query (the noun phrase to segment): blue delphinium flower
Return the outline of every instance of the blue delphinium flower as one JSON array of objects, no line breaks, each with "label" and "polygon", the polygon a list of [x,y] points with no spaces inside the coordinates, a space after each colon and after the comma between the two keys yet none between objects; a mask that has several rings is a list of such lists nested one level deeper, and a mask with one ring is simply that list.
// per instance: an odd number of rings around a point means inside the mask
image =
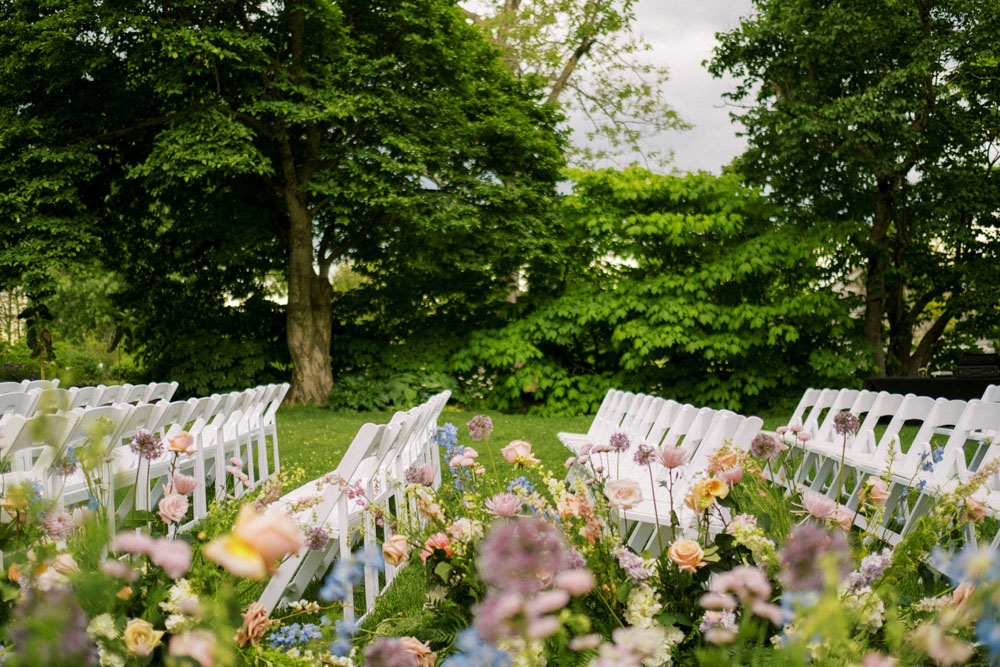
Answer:
[{"label": "blue delphinium flower", "polygon": [[[318,594],[325,601],[339,600],[346,605],[352,602],[351,588],[363,579],[365,566],[380,571],[384,570],[384,561],[380,550],[373,547],[365,550],[360,550],[346,558],[341,558],[327,576]],[[353,648],[353,637],[359,629],[357,622],[340,619],[335,624],[336,638],[329,648],[330,653],[339,657],[347,656]]]},{"label": "blue delphinium flower", "polygon": [[280,627],[268,636],[268,641],[271,646],[279,649],[286,650],[294,646],[306,643],[310,641],[322,638],[322,634],[319,628],[316,624],[310,623],[303,624],[297,623],[294,623]]},{"label": "blue delphinium flower", "polygon": [[933,567],[947,576],[954,585],[964,582],[969,582],[976,585],[989,581],[995,581],[1000,579],[1000,563],[990,549],[968,544],[957,553],[948,552],[940,547],[935,547],[932,551],[930,557],[930,563]]},{"label": "blue delphinium flower", "polygon": [[996,610],[992,610],[980,617],[976,627],[976,637],[989,651],[991,663],[995,664],[1000,654],[1000,624],[998,624],[995,614]]},{"label": "blue delphinium flower", "polygon": [[523,475],[512,480],[508,483],[507,490],[510,492],[514,492],[518,489],[522,489],[527,495],[535,491],[535,486],[528,480]]},{"label": "blue delphinium flower", "polygon": [[442,662],[442,667],[507,667],[512,664],[509,656],[494,645],[486,642],[482,638],[474,628],[465,629],[456,637],[455,647],[459,650]]}]

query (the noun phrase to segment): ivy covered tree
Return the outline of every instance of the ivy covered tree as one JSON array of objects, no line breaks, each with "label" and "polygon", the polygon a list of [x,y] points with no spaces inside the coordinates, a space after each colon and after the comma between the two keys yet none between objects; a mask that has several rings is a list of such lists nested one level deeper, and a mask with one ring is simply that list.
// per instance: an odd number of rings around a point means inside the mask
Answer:
[{"label": "ivy covered tree", "polygon": [[833,0],[819,4],[808,0],[755,0],[755,12],[736,29],[724,34],[709,69],[717,76],[729,73],[742,81],[729,97],[743,109],[733,115],[744,125],[750,148],[738,161],[738,169],[786,208],[800,229],[822,228],[830,276],[847,285],[859,282],[864,335],[871,348],[868,366],[878,374],[915,375],[951,340],[953,344],[981,337],[1000,340],[1000,175],[996,142],[1000,139],[1000,45],[1000,5],[992,0]]},{"label": "ivy covered tree", "polygon": [[[375,4],[361,1],[290,0],[276,4],[241,0],[113,3],[13,0],[7,3],[0,54],[7,68],[2,92],[7,131],[6,169],[29,209],[34,196],[15,166],[32,157],[41,177],[61,183],[55,215],[62,223],[84,210],[107,239],[123,241],[136,252],[109,256],[112,263],[124,255],[133,276],[151,268],[177,283],[190,283],[192,276],[175,277],[164,264],[177,249],[157,245],[160,238],[197,246],[201,225],[265,229],[277,244],[287,285],[286,336],[292,368],[292,401],[323,401],[331,386],[331,268],[352,256],[385,271],[387,254],[407,242],[413,252],[440,245],[437,236],[455,231],[482,240],[499,227],[528,220],[529,229],[550,197],[562,163],[557,114],[537,101],[535,90],[508,74],[497,54],[450,1]],[[244,222],[218,210],[241,210],[240,198],[259,204]],[[213,263],[210,244],[199,259],[185,250],[184,268]],[[492,262],[480,256],[474,265],[481,276]],[[143,247],[160,248],[159,257],[137,253]]]},{"label": "ivy covered tree", "polygon": [[821,256],[816,237],[790,231],[781,221],[780,210],[734,174],[671,176],[634,169],[574,172],[574,189],[564,208],[569,254],[562,259],[561,285],[553,291],[529,292],[517,300],[521,313],[503,328],[477,331],[452,361],[459,371],[488,368],[495,387],[492,399],[501,409],[526,405],[541,413],[594,410],[610,385],[745,410],[774,400],[810,384],[843,383],[857,366],[851,342],[855,331],[843,299],[823,283],[817,263]]}]

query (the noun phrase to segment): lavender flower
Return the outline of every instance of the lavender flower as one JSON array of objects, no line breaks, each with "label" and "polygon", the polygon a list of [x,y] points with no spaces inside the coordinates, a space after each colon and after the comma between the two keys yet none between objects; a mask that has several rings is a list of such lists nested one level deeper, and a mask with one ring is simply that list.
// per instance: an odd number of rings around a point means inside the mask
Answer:
[{"label": "lavender flower", "polygon": [[61,457],[53,462],[51,468],[56,474],[63,477],[68,477],[74,474],[78,467],[78,461],[72,453],[72,448],[70,448],[65,456]]},{"label": "lavender flower", "polygon": [[770,460],[788,447],[772,436],[763,433],[759,433],[750,444],[751,452],[757,457],[764,460]]},{"label": "lavender flower", "polygon": [[481,441],[485,439],[489,439],[493,429],[493,424],[490,417],[482,415],[478,415],[468,422],[467,426],[469,430],[471,438],[475,441]]},{"label": "lavender flower", "polygon": [[853,435],[857,433],[860,424],[857,416],[847,411],[843,411],[834,416],[834,427],[837,434],[844,435]]},{"label": "lavender flower", "polygon": [[703,617],[698,630],[706,634],[709,630],[718,628],[734,632],[737,630],[737,618],[735,613],[731,611],[707,611]]},{"label": "lavender flower", "polygon": [[140,457],[148,460],[152,460],[161,456],[164,450],[164,446],[162,442],[151,433],[141,428],[132,438],[129,445],[130,449]]},{"label": "lavender flower", "polygon": [[628,449],[631,443],[627,435],[624,433],[619,432],[612,435],[609,440],[609,446],[615,451],[622,452]]},{"label": "lavender flower", "polygon": [[479,571],[484,580],[499,589],[525,593],[534,593],[541,589],[543,580],[550,580],[565,567],[566,559],[559,531],[551,525],[540,519],[522,519],[514,521],[505,521],[495,524],[481,546],[481,555],[479,561]]},{"label": "lavender flower", "polygon": [[830,559],[842,578],[846,574],[848,567],[848,549],[846,541],[842,534],[830,532],[811,523],[802,523],[791,533],[780,555],[783,572],[782,577],[786,590],[797,591],[822,591],[824,587],[824,569],[822,560]]},{"label": "lavender flower", "polygon": [[652,464],[656,456],[656,450],[652,447],[646,444],[640,444],[634,455],[634,460],[637,464],[647,466]]},{"label": "lavender flower", "polygon": [[630,579],[636,583],[640,583],[648,579],[652,576],[652,572],[646,568],[643,559],[620,544],[612,549],[612,553],[617,559],[620,565]]},{"label": "lavender flower", "polygon": [[318,525],[307,528],[305,532],[305,546],[312,551],[320,551],[326,546],[330,539],[330,536],[324,527]]},{"label": "lavender flower", "polygon": [[407,484],[415,484],[427,486],[433,484],[434,478],[434,470],[432,464],[410,465],[404,473],[404,477]]},{"label": "lavender flower", "polygon": [[408,651],[405,644],[399,638],[381,638],[374,641],[365,651],[365,667],[420,667],[420,663],[416,655]]},{"label": "lavender flower", "polygon": [[880,553],[875,553],[867,555],[862,559],[858,569],[853,572],[849,575],[848,581],[850,588],[855,590],[863,588],[870,585],[881,577],[892,562],[892,549],[886,548]]}]

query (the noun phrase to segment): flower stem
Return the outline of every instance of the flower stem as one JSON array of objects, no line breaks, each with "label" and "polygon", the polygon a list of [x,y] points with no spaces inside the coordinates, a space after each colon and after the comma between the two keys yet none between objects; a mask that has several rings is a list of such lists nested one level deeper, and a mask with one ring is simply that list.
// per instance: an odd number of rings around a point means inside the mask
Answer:
[{"label": "flower stem", "polygon": [[655,482],[653,478],[651,465],[647,463],[647,467],[652,486],[651,493],[653,502],[654,514],[656,521],[656,525],[655,529],[660,553],[664,552],[663,551],[662,539],[660,529],[661,528],[658,515],[658,510],[655,495]]}]

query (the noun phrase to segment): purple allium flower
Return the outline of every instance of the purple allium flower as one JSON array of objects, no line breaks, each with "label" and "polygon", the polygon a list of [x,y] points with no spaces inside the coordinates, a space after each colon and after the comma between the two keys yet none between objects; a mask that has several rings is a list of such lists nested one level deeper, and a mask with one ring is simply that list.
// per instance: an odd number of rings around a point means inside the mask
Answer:
[{"label": "purple allium flower", "polygon": [[889,548],[885,548],[881,553],[873,553],[866,556],[862,559],[858,569],[853,572],[849,575],[849,585],[852,589],[856,590],[870,585],[881,577],[892,562],[893,551]]},{"label": "purple allium flower", "polygon": [[489,416],[477,415],[470,420],[467,425],[470,433],[470,437],[475,441],[481,441],[485,439],[489,439],[493,429],[493,424]]},{"label": "purple allium flower", "polygon": [[406,469],[404,476],[407,484],[415,484],[429,486],[433,484],[435,474],[433,464],[429,463],[418,465],[412,465]]},{"label": "purple allium flower", "polygon": [[68,538],[75,527],[75,522],[71,514],[64,507],[57,507],[47,512],[42,523],[47,534],[55,540],[64,540]]},{"label": "purple allium flower", "polygon": [[839,576],[843,578],[849,570],[848,559],[849,555],[846,540],[841,533],[833,533],[810,523],[802,523],[792,532],[780,554],[780,558],[783,572],[782,577],[786,590],[797,591],[822,591],[824,587],[824,560],[829,559],[838,571]]},{"label": "purple allium flower", "polygon": [[651,465],[655,458],[656,454],[656,450],[652,447],[646,444],[640,444],[637,449],[634,455],[634,460],[637,464],[646,466]]},{"label": "purple allium flower", "polygon": [[612,553],[617,559],[620,565],[627,575],[633,582],[638,583],[642,582],[648,579],[652,576],[652,572],[646,568],[643,559],[620,544],[612,549]]},{"label": "purple allium flower", "polygon": [[737,619],[736,614],[732,611],[707,611],[703,617],[698,629],[703,633],[707,633],[710,629],[721,629],[735,632],[737,629]]},{"label": "purple allium flower", "polygon": [[498,589],[526,593],[537,592],[560,571],[565,568],[566,559],[560,534],[555,527],[540,519],[522,519],[513,521],[506,521],[495,524],[481,546],[479,562],[479,571],[484,580]]},{"label": "purple allium flower", "polygon": [[488,642],[495,642],[514,637],[517,633],[510,620],[519,614],[524,610],[525,597],[519,593],[506,591],[504,592],[491,592],[474,611],[475,615],[474,626],[484,640]]},{"label": "purple allium flower", "polygon": [[141,428],[132,438],[129,445],[130,449],[140,457],[148,460],[152,460],[160,457],[163,453],[164,447],[162,442],[151,433]]},{"label": "purple allium flower", "polygon": [[330,539],[330,536],[324,526],[316,525],[305,530],[305,546],[312,551],[320,551],[326,546]]},{"label": "purple allium flower", "polygon": [[78,463],[76,459],[68,456],[64,456],[54,461],[51,467],[53,471],[58,475],[65,477],[71,476],[77,471]]},{"label": "purple allium flower", "polygon": [[25,595],[14,609],[9,632],[13,642],[11,653],[20,658],[19,663],[30,664],[98,665],[98,647],[86,632],[88,618],[70,588],[59,586],[42,595]]},{"label": "purple allium flower", "polygon": [[834,427],[837,434],[844,435],[853,435],[857,433],[860,424],[857,416],[847,411],[843,411],[834,416]]},{"label": "purple allium flower", "polygon": [[399,638],[380,638],[371,643],[365,651],[365,667],[420,667],[420,662],[416,655],[408,651],[405,644]]},{"label": "purple allium flower", "polygon": [[615,451],[622,452],[628,449],[631,443],[627,435],[624,433],[619,432],[612,435],[609,440],[609,446]]},{"label": "purple allium flower", "polygon": [[586,567],[586,561],[582,555],[574,548],[570,548],[565,554],[565,567],[568,569],[578,569]]},{"label": "purple allium flower", "polygon": [[787,446],[780,442],[772,436],[763,433],[759,433],[750,444],[751,452],[757,457],[765,460],[769,460],[773,458],[781,452],[787,449]]}]

